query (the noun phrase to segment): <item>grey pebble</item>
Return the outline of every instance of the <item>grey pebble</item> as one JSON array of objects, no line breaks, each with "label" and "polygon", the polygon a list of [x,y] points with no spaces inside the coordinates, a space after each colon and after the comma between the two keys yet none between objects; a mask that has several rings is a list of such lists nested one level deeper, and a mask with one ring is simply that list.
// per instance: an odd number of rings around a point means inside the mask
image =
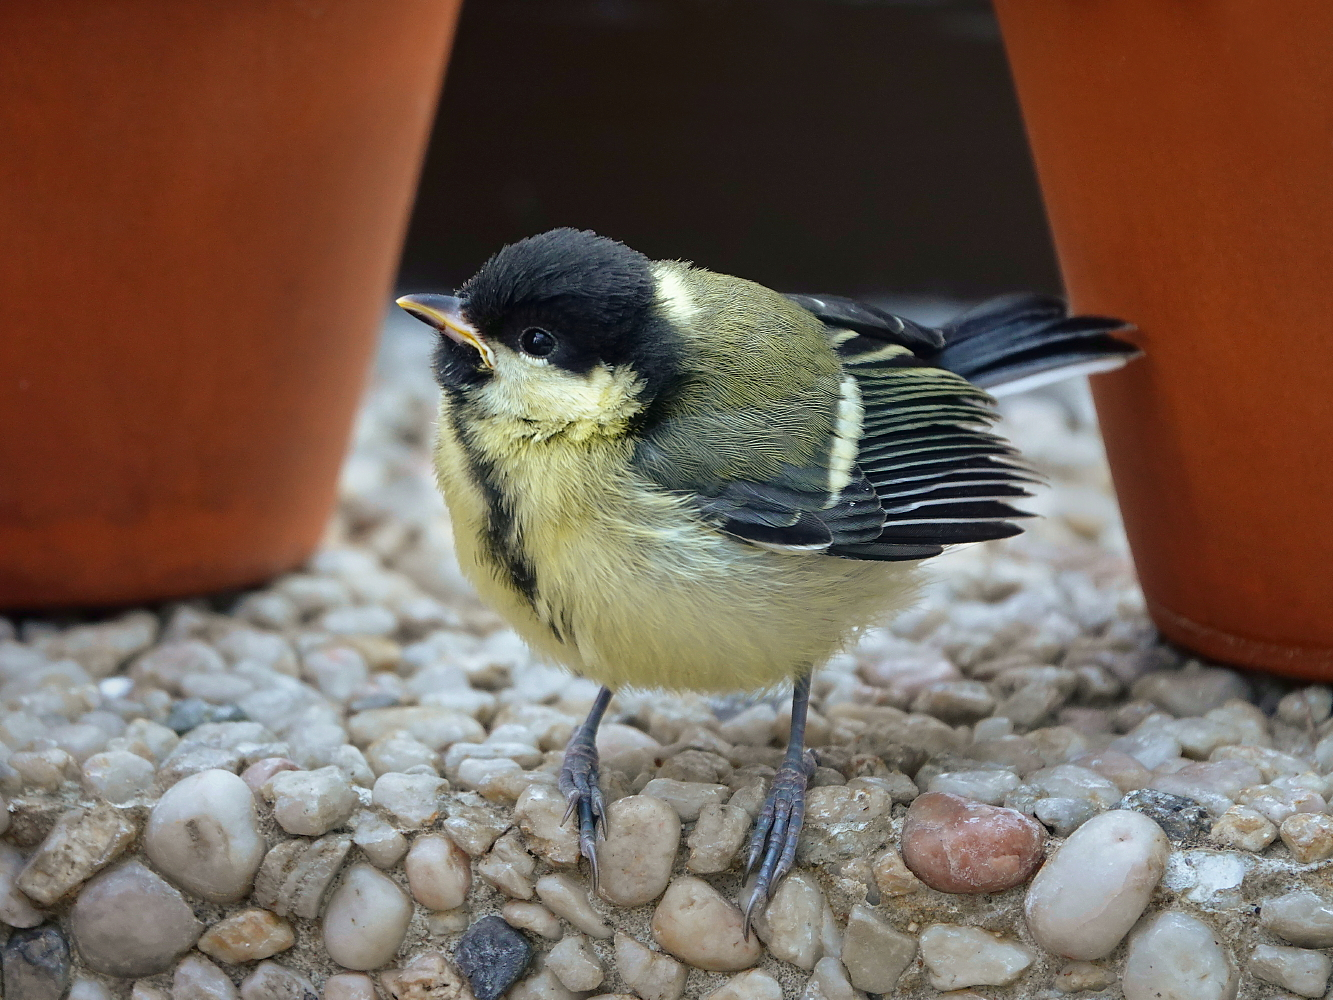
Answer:
[{"label": "grey pebble", "polygon": [[71,976],[70,951],[68,944],[58,928],[51,924],[44,924],[30,929],[16,930],[10,937],[3,950],[3,972],[5,996],[11,1000],[59,1000],[69,986]]},{"label": "grey pebble", "polygon": [[532,956],[533,949],[527,938],[498,916],[492,915],[476,921],[459,940],[454,956],[456,964],[467,978],[477,1000],[496,1000],[514,984],[525,970]]},{"label": "grey pebble", "polygon": [[1137,789],[1126,794],[1113,808],[1140,812],[1157,822],[1172,842],[1178,844],[1205,841],[1212,827],[1213,821],[1206,808],[1193,799],[1184,796],[1152,789]]},{"label": "grey pebble", "polygon": [[188,698],[175,702],[172,706],[164,725],[182,735],[206,723],[239,722],[248,720],[245,712],[234,704],[214,705],[197,698]]}]

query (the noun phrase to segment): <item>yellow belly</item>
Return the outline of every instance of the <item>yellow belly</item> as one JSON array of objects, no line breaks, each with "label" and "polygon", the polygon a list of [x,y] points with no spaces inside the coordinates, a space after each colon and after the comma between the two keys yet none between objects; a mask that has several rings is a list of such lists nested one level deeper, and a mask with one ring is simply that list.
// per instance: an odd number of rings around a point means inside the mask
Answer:
[{"label": "yellow belly", "polygon": [[514,444],[497,441],[489,456],[501,473],[536,581],[535,602],[521,594],[483,542],[488,508],[447,420],[442,420],[436,459],[440,485],[451,513],[460,566],[482,596],[538,654],[610,687],[628,686],[717,692],[765,688],[823,663],[859,630],[908,605],[917,591],[915,564],[863,562],[816,555],[783,555],[742,543],[695,521],[681,500],[634,479],[620,446],[567,445],[557,440]]}]

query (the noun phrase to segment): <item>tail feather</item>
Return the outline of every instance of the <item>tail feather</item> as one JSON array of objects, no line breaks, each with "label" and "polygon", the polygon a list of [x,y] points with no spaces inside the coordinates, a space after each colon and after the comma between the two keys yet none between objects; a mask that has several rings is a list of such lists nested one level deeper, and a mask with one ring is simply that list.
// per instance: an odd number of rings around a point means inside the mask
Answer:
[{"label": "tail feather", "polygon": [[1141,353],[1134,345],[1112,334],[1133,328],[1119,319],[1091,316],[1069,316],[1064,301],[1048,296],[1021,294],[992,299],[961,315],[941,329],[946,343],[930,361],[963,377],[994,395],[1007,395],[1080,374],[1089,374],[1116,369]]}]

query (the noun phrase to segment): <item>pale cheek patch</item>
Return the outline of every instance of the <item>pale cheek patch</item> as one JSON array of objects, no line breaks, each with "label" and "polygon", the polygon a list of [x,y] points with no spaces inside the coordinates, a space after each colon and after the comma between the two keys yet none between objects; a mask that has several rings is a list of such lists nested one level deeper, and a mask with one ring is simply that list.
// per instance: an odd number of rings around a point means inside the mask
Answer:
[{"label": "pale cheek patch", "polygon": [[638,397],[643,385],[629,369],[612,369],[601,365],[585,375],[568,372],[553,365],[528,361],[508,350],[497,350],[495,375],[481,392],[484,404],[493,417],[515,422],[515,436],[547,438],[560,434],[583,436],[600,433],[621,433],[628,422],[642,407]]},{"label": "pale cheek patch", "polygon": [[699,308],[681,276],[669,267],[659,266],[655,271],[658,304],[663,313],[675,323],[682,326],[689,326],[699,312]]}]

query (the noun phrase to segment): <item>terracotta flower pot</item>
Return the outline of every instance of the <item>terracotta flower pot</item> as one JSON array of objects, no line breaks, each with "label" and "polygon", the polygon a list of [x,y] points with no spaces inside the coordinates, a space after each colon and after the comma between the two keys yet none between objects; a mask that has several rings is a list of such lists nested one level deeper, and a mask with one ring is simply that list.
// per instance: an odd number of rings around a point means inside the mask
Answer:
[{"label": "terracotta flower pot", "polygon": [[302,562],[316,545],[333,506],[337,475],[390,286],[458,9],[458,0],[254,0],[242,3],[182,3],[177,0],[9,0],[0,6],[0,398],[0,607],[41,607],[149,601],[254,583]]},{"label": "terracotta flower pot", "polygon": [[1067,285],[1077,311],[1118,315],[1138,323],[1146,358],[1095,382],[1095,395],[1131,545],[1152,616],[1165,635],[1212,658],[1316,679],[1333,676],[1333,142],[1333,6],[1322,0],[1209,0],[1186,4],[1147,0],[995,0]]}]

